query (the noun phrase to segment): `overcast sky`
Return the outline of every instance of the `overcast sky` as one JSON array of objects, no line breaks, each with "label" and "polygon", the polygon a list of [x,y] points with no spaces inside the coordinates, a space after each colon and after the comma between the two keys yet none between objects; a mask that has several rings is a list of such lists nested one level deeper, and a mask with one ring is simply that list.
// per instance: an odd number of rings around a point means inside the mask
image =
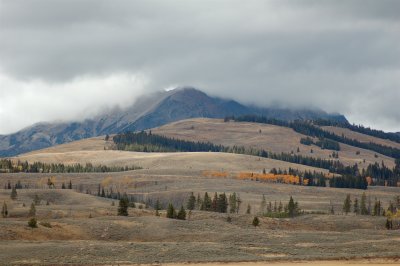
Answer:
[{"label": "overcast sky", "polygon": [[338,112],[346,115],[350,121],[386,130],[400,131],[400,1],[369,0],[351,1],[285,1],[201,0],[195,1],[137,0],[133,1],[41,0],[0,0],[0,135],[12,132],[39,121],[82,119],[114,105],[128,106],[141,94],[175,86],[192,85],[212,95],[232,98],[245,103],[253,103],[264,106],[275,104],[284,106],[320,108],[329,112]]}]

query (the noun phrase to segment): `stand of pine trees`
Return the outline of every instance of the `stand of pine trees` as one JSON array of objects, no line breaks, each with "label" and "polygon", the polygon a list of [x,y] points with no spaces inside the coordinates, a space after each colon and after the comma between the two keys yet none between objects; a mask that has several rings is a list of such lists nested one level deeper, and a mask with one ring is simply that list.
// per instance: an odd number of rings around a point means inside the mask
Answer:
[{"label": "stand of pine trees", "polygon": [[282,202],[279,202],[279,206],[275,200],[274,205],[272,205],[272,202],[269,202],[267,206],[267,211],[263,212],[263,216],[273,218],[292,218],[301,214],[301,210],[297,201],[296,203],[291,195],[288,204],[287,204],[283,206]]},{"label": "stand of pine trees", "polygon": [[25,162],[18,161],[15,163],[8,159],[0,159],[0,173],[17,173],[21,172],[30,173],[79,173],[102,172],[118,172],[134,170],[141,169],[141,167],[135,166],[124,166],[126,167],[118,166],[92,165],[90,162],[84,165],[78,164],[71,165],[57,164],[50,164],[39,162],[34,162],[32,165],[25,161]]}]

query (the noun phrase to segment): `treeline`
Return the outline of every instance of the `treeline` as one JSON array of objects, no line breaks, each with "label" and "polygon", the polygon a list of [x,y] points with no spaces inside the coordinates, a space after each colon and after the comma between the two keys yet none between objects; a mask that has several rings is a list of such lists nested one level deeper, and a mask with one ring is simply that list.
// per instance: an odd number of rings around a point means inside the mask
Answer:
[{"label": "treeline", "polygon": [[343,135],[339,136],[335,134],[324,130],[319,127],[314,125],[312,121],[302,121],[298,120],[290,122],[273,119],[270,119],[265,117],[253,115],[244,115],[246,116],[234,117],[228,118],[232,120],[239,122],[251,122],[269,124],[292,128],[295,131],[301,134],[322,139],[328,139],[334,141],[339,142],[360,148],[371,150],[384,155],[394,158],[399,159],[400,157],[400,149],[395,148],[371,142],[367,143],[365,142],[361,142],[357,140],[348,138]]},{"label": "treeline", "polygon": [[323,126],[332,126],[346,128],[356,132],[371,136],[376,137],[383,139],[387,139],[395,142],[400,143],[400,135],[395,133],[389,132],[385,132],[381,130],[372,129],[368,127],[365,127],[361,125],[350,124],[348,123],[343,123],[336,121],[318,119],[314,121],[315,126],[316,125]]},{"label": "treeline", "polygon": [[380,164],[376,163],[374,164],[369,164],[367,168],[362,170],[362,174],[363,176],[367,176],[372,178],[371,183],[372,185],[389,186],[397,186],[400,182],[400,160],[398,159],[396,160],[395,161],[395,167],[392,169],[388,168],[383,162]]},{"label": "treeline", "polygon": [[94,165],[88,162],[84,165],[80,164],[66,165],[61,163],[55,164],[51,164],[40,162],[34,162],[33,164],[29,164],[26,160],[25,162],[18,161],[15,163],[8,159],[0,159],[0,172],[7,173],[18,173],[22,172],[29,173],[79,173],[102,172],[118,172],[134,170],[141,169],[141,167],[135,166],[116,166]]},{"label": "treeline", "polygon": [[164,136],[152,134],[151,131],[148,133],[144,131],[139,132],[127,132],[118,134],[112,138],[118,150],[136,151],[147,152],[199,152],[203,151],[220,152],[225,151],[225,148],[221,145],[215,145],[209,142],[199,142],[187,141],[178,139],[170,138]]},{"label": "treeline", "polygon": [[300,141],[301,144],[310,146],[311,145],[315,145],[321,148],[322,149],[326,149],[331,150],[340,151],[340,146],[338,142],[336,141],[331,140],[323,138],[318,139],[315,143],[312,138],[308,137],[305,137],[307,138],[301,138]]}]

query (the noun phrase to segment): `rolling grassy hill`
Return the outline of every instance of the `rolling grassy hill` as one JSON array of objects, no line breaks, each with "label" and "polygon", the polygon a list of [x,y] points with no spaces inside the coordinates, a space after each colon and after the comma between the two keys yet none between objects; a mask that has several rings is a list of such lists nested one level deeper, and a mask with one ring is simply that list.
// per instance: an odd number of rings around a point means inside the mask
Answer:
[{"label": "rolling grassy hill", "polygon": [[[206,141],[227,146],[242,146],[268,150],[278,154],[282,152],[289,153],[293,152],[296,154],[326,159],[331,159],[332,150],[322,149],[316,145],[308,146],[300,143],[300,139],[307,136],[300,134],[289,128],[274,125],[242,122],[225,122],[220,119],[189,119],[172,123],[153,129],[152,133],[163,135],[170,137],[194,141]],[[339,152],[339,160],[346,165],[353,165],[358,162],[359,167],[365,167],[372,163],[384,161],[387,166],[394,167],[394,159],[380,154],[375,157],[376,152],[359,148],[344,144],[340,144],[341,148]],[[375,137],[363,136],[373,141]],[[359,150],[360,154],[356,154]],[[296,151],[299,147],[299,152]]]}]

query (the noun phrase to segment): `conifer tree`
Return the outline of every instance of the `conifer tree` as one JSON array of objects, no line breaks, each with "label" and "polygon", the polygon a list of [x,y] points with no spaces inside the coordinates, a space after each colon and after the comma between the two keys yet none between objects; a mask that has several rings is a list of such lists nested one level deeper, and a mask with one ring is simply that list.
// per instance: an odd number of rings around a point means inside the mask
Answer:
[{"label": "conifer tree", "polygon": [[296,214],[296,205],[291,195],[290,198],[288,205],[288,213],[290,217],[294,217]]},{"label": "conifer tree", "polygon": [[62,186],[61,188],[63,189],[66,189],[65,183],[63,181]]},{"label": "conifer tree", "polygon": [[349,193],[346,197],[346,198],[343,205],[343,212],[347,214],[346,215],[350,212],[351,204],[350,194]]},{"label": "conifer tree", "polygon": [[201,209],[202,201],[201,196],[200,198],[200,193],[198,193],[196,201],[196,209]]},{"label": "conifer tree", "polygon": [[223,193],[218,196],[217,205],[217,212],[224,213],[226,213],[228,208],[228,203],[227,198],[225,193]]},{"label": "conifer tree", "polygon": [[127,197],[122,197],[119,201],[118,211],[118,215],[121,216],[128,216],[128,211],[129,201]]},{"label": "conifer tree", "polygon": [[358,198],[355,198],[354,201],[353,210],[356,215],[357,215],[361,212],[360,211],[358,203]]},{"label": "conifer tree", "polygon": [[234,193],[229,196],[229,211],[230,213],[234,213],[236,212],[237,204],[237,199],[235,191]]},{"label": "conifer tree", "polygon": [[3,218],[9,217],[8,216],[8,210],[6,202],[4,200],[2,208],[2,212],[1,213]]},{"label": "conifer tree", "polygon": [[176,218],[180,220],[186,220],[186,212],[183,206],[181,206],[181,208],[179,212],[178,213]]},{"label": "conifer tree", "polygon": [[193,210],[195,209],[196,199],[193,192],[191,192],[191,196],[190,194],[187,204],[187,209],[189,210]]},{"label": "conifer tree", "polygon": [[212,202],[211,209],[212,211],[217,212],[218,198],[217,192],[215,192]]},{"label": "conifer tree", "polygon": [[176,213],[176,212],[173,205],[171,204],[173,203],[169,203],[167,210],[167,216],[165,217],[173,219],[177,216]]},{"label": "conifer tree", "polygon": [[72,189],[72,183],[70,179],[68,186],[68,189]]},{"label": "conifer tree", "polygon": [[360,211],[361,215],[368,215],[368,210],[366,204],[366,196],[365,192],[362,194],[360,206]]},{"label": "conifer tree", "polygon": [[209,211],[211,210],[212,201],[207,192],[206,191],[204,197],[203,202],[204,206],[204,210]]},{"label": "conifer tree", "polygon": [[29,212],[28,217],[35,217],[36,215],[36,211],[35,204],[32,202],[30,207],[30,211]]},{"label": "conifer tree", "polygon": [[252,222],[252,225],[255,227],[259,226],[259,224],[260,222],[258,217],[256,216],[255,216]]},{"label": "conifer tree", "polygon": [[11,193],[10,197],[11,197],[12,200],[16,200],[17,198],[17,191],[15,187],[13,187]]},{"label": "conifer tree", "polygon": [[278,207],[278,211],[280,214],[283,210],[283,205],[281,201],[280,200]]},{"label": "conifer tree", "polygon": [[241,200],[239,195],[237,195],[237,199],[236,210],[237,215],[238,214],[240,209],[240,206],[242,202],[242,200]]}]

